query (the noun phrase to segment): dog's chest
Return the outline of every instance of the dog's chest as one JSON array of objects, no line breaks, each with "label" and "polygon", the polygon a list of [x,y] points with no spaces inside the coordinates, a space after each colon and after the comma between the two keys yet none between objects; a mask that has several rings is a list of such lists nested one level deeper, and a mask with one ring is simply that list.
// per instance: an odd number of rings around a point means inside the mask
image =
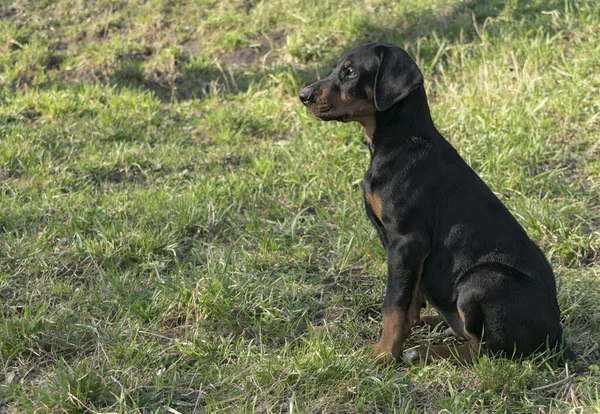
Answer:
[{"label": "dog's chest", "polygon": [[383,222],[383,213],[384,207],[382,198],[378,191],[376,181],[373,180],[372,171],[370,168],[364,176],[363,187],[363,193],[368,215],[376,226],[382,226]]}]

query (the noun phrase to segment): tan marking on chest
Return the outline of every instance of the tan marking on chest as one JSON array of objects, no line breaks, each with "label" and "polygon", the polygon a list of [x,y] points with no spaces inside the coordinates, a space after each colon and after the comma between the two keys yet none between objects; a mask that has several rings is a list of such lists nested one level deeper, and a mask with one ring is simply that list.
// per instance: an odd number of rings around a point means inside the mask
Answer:
[{"label": "tan marking on chest", "polygon": [[374,193],[369,193],[368,197],[369,203],[375,216],[379,219],[380,222],[382,222],[382,201],[380,197],[376,194]]},{"label": "tan marking on chest", "polygon": [[373,102],[373,90],[371,87],[367,86],[365,90],[367,96],[367,100],[365,102],[367,107],[366,110],[366,115],[362,117],[357,121],[362,125],[364,129],[364,137],[367,144],[372,144],[375,131],[376,124],[375,115],[376,111]]},{"label": "tan marking on chest", "polygon": [[367,116],[369,117],[365,117],[359,121],[362,126],[363,126],[364,130],[364,138],[367,144],[372,144],[376,124],[374,116]]}]

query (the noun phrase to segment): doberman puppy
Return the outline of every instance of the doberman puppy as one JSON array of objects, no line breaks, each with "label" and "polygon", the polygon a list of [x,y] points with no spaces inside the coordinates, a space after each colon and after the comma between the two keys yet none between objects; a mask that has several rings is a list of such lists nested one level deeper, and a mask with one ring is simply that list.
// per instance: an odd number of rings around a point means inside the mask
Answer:
[{"label": "doberman puppy", "polygon": [[[358,47],[345,54],[330,75],[304,88],[299,96],[303,104],[317,117],[325,121],[358,122],[364,127],[364,136],[371,153],[370,167],[364,177],[364,200],[368,216],[387,252],[388,275],[386,292],[382,307],[383,331],[380,339],[373,349],[374,355],[385,362],[391,362],[399,355],[412,326],[417,323],[435,324],[442,321],[467,342],[456,347],[437,346],[429,347],[418,346],[405,351],[403,355],[411,363],[438,358],[454,358],[467,361],[480,352],[520,357],[549,348],[557,350],[565,360],[576,357],[563,340],[554,274],[545,256],[503,204],[436,129],[430,114],[421,71],[405,50],[388,43],[370,43]],[[420,317],[420,309],[426,299],[442,317]]]}]

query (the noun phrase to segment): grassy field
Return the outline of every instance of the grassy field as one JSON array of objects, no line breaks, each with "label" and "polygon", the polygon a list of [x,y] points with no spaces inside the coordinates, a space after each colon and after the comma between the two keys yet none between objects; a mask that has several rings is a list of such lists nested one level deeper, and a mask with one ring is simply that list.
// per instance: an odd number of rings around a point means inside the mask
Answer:
[{"label": "grassy field", "polygon": [[[594,0],[370,1],[306,0],[240,1],[132,0],[0,0],[0,413],[375,412],[600,412],[600,3]],[[434,120],[441,131],[504,202],[548,256],[556,272],[565,331],[579,359],[567,368],[557,368],[541,357],[520,361],[482,358],[468,367],[439,361],[426,367],[378,366],[364,348],[378,340],[385,279],[385,253],[363,210],[360,182],[369,160],[359,126],[320,122],[305,111],[296,96],[301,86],[328,72],[343,50],[374,40],[391,41],[407,49],[423,69]],[[446,341],[440,333],[414,329],[408,345]]]}]

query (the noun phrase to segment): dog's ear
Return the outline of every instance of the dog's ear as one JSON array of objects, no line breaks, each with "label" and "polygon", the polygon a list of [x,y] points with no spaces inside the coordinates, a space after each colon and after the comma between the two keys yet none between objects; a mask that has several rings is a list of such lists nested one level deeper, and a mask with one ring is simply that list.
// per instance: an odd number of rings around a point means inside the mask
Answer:
[{"label": "dog's ear", "polygon": [[405,51],[397,47],[393,46],[382,45],[378,47],[379,57],[379,67],[376,75],[374,89],[374,100],[375,106],[378,111],[385,111],[405,97],[423,83],[423,76],[417,65]]}]

